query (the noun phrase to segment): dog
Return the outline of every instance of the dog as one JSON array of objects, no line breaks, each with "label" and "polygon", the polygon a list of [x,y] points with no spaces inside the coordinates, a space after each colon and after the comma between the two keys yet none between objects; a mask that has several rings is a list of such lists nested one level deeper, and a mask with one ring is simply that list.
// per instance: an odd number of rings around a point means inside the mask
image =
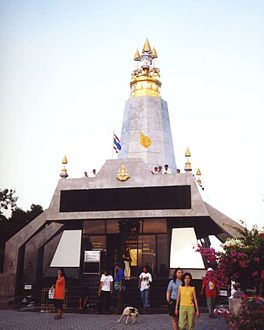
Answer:
[{"label": "dog", "polygon": [[138,323],[139,314],[138,309],[134,307],[128,306],[126,307],[125,307],[121,316],[117,322],[119,323],[123,317],[124,316],[126,316],[126,319],[125,324],[128,324],[129,317],[132,317],[133,321],[132,322],[133,325],[137,320]]}]

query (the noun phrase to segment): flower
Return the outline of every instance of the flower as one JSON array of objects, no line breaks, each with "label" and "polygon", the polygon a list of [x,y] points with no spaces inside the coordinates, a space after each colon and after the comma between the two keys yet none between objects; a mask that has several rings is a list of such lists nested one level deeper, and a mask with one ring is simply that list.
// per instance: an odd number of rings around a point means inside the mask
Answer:
[{"label": "flower", "polygon": [[214,276],[220,287],[224,285],[229,284],[231,279],[232,279],[240,283],[241,290],[252,289],[261,290],[261,283],[264,279],[264,233],[259,232],[255,226],[249,231],[246,227],[243,231],[239,231],[242,237],[235,239],[229,239],[224,243],[222,245],[223,250],[219,252],[212,248],[198,245],[196,249],[207,261],[207,267],[214,267]]}]

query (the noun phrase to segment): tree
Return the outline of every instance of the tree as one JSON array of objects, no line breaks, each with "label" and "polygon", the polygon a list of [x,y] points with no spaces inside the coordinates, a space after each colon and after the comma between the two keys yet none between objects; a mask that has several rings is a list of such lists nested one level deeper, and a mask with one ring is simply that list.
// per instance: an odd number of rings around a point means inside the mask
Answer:
[{"label": "tree", "polygon": [[16,204],[18,197],[14,196],[15,194],[15,190],[11,189],[7,189],[1,190],[0,188],[0,213],[2,216],[2,211],[10,209],[12,211],[16,206]]},{"label": "tree", "polygon": [[[14,196],[15,191],[11,189],[0,190],[0,272],[2,271],[4,256],[4,252],[5,242],[9,239],[25,226],[33,220],[40,214],[44,211],[41,205],[33,204],[31,205],[30,210],[26,211],[22,210],[23,209],[17,207],[16,203],[18,198]],[[6,217],[3,213],[4,210],[11,210],[11,214],[10,217]]]}]

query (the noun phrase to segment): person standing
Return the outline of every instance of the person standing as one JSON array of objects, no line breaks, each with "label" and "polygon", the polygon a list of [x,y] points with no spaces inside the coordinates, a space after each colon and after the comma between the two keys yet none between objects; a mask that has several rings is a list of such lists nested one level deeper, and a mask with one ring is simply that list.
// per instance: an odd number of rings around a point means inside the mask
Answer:
[{"label": "person standing", "polygon": [[124,276],[124,272],[120,265],[118,264],[117,263],[115,270],[116,272],[114,284],[114,290],[116,295],[117,301],[117,313],[122,313],[123,309],[123,292],[125,289]]},{"label": "person standing", "polygon": [[113,292],[113,278],[111,274],[110,274],[108,270],[105,270],[101,277],[98,292],[99,300],[98,309],[98,313],[107,312],[105,313],[110,313],[110,304],[111,296]]},{"label": "person standing", "polygon": [[168,310],[169,314],[172,318],[172,326],[173,330],[178,330],[178,318],[175,313],[176,303],[179,287],[182,283],[182,279],[183,271],[181,268],[176,268],[174,272],[172,280],[170,281],[168,285],[166,294],[166,298],[168,305]]},{"label": "person standing", "polygon": [[64,302],[65,294],[65,273],[63,268],[59,268],[58,271],[58,276],[57,280],[55,284],[54,304],[57,314],[55,315],[55,319],[57,320],[62,318],[63,302]]},{"label": "person standing", "polygon": [[194,330],[195,322],[195,315],[198,319],[199,315],[199,309],[194,285],[192,287],[192,278],[191,274],[186,272],[182,277],[182,285],[179,286],[178,295],[176,304],[175,313],[178,317],[179,314],[179,330],[185,330],[187,325],[187,330]]},{"label": "person standing", "polygon": [[214,318],[215,300],[216,302],[217,293],[216,278],[215,280],[214,272],[212,268],[208,268],[205,276],[202,281],[201,295],[203,295],[203,292],[205,288],[205,293],[207,304],[207,306],[209,314],[209,318]]},{"label": "person standing", "polygon": [[169,168],[168,164],[165,164],[164,166],[164,170],[163,168],[162,174],[171,174],[171,170]]},{"label": "person standing", "polygon": [[150,307],[149,301],[150,291],[150,284],[152,281],[152,277],[148,270],[146,266],[143,267],[143,272],[141,273],[139,277],[138,288],[140,289],[140,293],[143,306],[144,310],[145,310]]},{"label": "person standing", "polygon": [[130,264],[131,262],[131,258],[129,248],[126,248],[125,253],[123,255],[123,260],[125,265],[124,274],[126,280],[130,280],[131,272]]}]

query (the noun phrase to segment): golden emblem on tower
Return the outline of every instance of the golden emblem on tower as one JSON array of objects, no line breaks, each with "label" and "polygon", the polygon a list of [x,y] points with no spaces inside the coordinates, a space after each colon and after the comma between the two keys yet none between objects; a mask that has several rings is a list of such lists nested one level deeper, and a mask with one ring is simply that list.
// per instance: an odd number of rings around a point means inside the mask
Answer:
[{"label": "golden emblem on tower", "polygon": [[117,180],[121,181],[125,181],[128,180],[129,176],[129,174],[127,170],[125,165],[123,164],[121,164],[121,165],[116,176]]},{"label": "golden emblem on tower", "polygon": [[155,67],[155,60],[158,56],[155,48],[150,46],[148,39],[145,40],[141,55],[137,49],[134,58],[134,60],[141,63],[141,66],[137,65],[137,69],[132,72],[130,84],[131,92],[131,96],[160,96],[160,90],[161,84],[160,79],[160,70]]}]

